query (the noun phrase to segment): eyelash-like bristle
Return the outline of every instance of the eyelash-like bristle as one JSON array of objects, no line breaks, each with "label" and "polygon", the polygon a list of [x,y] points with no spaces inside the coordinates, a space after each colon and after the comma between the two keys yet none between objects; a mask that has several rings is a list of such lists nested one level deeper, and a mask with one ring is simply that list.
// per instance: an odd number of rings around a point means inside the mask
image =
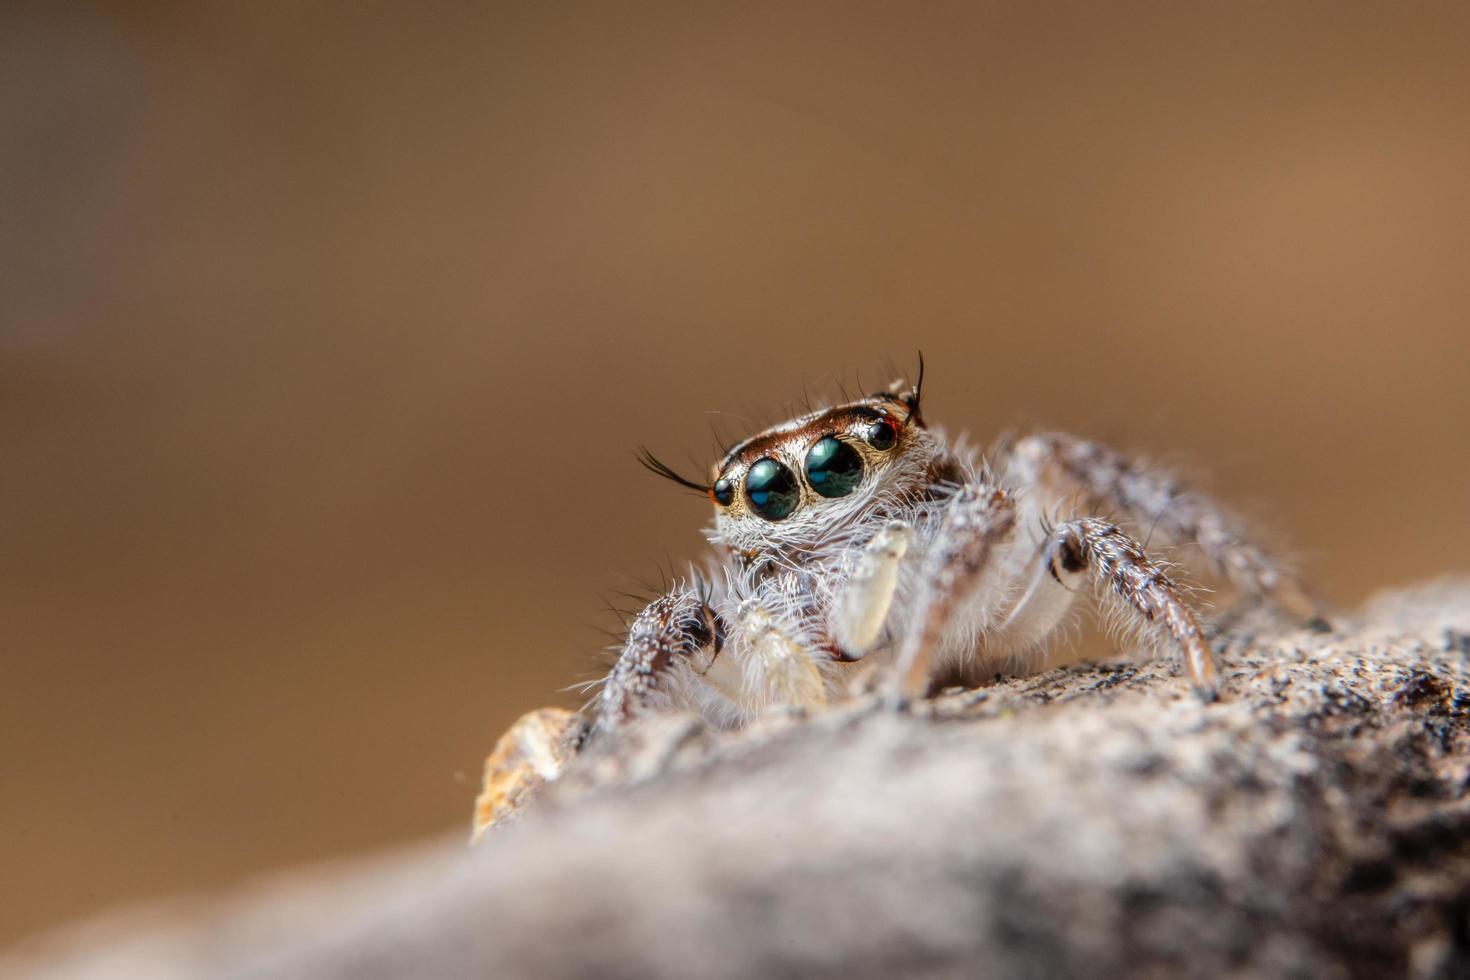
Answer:
[{"label": "eyelash-like bristle", "polygon": [[663,478],[703,495],[708,495],[711,489],[709,485],[696,482],[684,477],[654,456],[646,447],[640,447],[635,455],[639,463],[651,472]]}]

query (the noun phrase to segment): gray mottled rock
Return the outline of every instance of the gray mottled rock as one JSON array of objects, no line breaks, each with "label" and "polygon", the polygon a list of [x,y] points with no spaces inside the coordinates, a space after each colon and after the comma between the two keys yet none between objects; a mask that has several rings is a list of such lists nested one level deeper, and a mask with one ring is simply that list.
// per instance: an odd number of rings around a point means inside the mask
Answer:
[{"label": "gray mottled rock", "polygon": [[1470,976],[1470,582],[1435,584],[1381,598],[1324,634],[1240,622],[1221,642],[1229,695],[1219,704],[1200,705],[1166,664],[1082,666],[943,697],[903,716],[862,701],[811,719],[778,717],[737,735],[710,732],[688,717],[647,723],[614,750],[586,762],[520,820],[472,850],[458,840],[270,882],[202,908],[169,907],[52,936],[7,961],[12,976],[424,977],[429,976],[647,977],[1270,976]]}]

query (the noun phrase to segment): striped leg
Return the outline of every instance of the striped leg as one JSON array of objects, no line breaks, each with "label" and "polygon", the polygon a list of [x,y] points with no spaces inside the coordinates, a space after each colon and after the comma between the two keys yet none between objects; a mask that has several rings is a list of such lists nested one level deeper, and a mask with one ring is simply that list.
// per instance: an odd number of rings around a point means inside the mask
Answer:
[{"label": "striped leg", "polygon": [[650,603],[632,622],[620,656],[607,679],[595,706],[594,735],[613,731],[645,711],[694,706],[689,688],[697,682],[697,673],[706,670],[720,651],[722,638],[716,616],[696,590],[687,587],[667,593]]},{"label": "striped leg", "polygon": [[1207,702],[1216,699],[1216,667],[1195,615],[1178,588],[1135,540],[1109,522],[1091,518],[1066,522],[1055,529],[1048,545],[1047,559],[1054,574],[1071,574],[1087,569],[1105,601],[1109,598],[1146,632],[1166,634],[1178,648],[1185,673],[1198,695]]},{"label": "striped leg", "polygon": [[914,624],[899,650],[896,674],[897,699],[901,703],[924,696],[931,682],[937,650],[958,609],[969,609],[984,596],[994,596],[997,601],[1006,594],[1004,589],[995,587],[995,577],[1002,572],[994,558],[997,550],[1012,538],[1018,518],[1014,499],[1007,491],[981,484],[970,484],[960,489],[949,502],[934,540],[925,556]]},{"label": "striped leg", "polygon": [[1110,513],[1157,536],[1166,543],[1196,545],[1217,570],[1245,594],[1262,597],[1304,622],[1317,620],[1317,607],[1282,563],[1252,542],[1245,524],[1208,496],[1188,490],[1165,472],[1136,462],[1102,445],[1059,433],[1049,433],[1021,439],[1005,454],[1004,471],[1018,485],[1035,488],[1052,508],[1074,500],[1092,512]]}]

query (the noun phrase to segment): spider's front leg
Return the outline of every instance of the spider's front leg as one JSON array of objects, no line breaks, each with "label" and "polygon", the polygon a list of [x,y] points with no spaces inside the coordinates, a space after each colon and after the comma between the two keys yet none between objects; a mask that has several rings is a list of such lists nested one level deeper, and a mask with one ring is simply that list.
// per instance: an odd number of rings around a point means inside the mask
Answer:
[{"label": "spider's front leg", "polygon": [[595,706],[593,738],[615,731],[636,717],[652,711],[689,710],[722,727],[744,723],[770,706],[786,704],[814,710],[827,704],[827,680],[822,668],[831,658],[811,637],[806,609],[806,592],[795,578],[785,573],[765,576],[755,581],[735,579],[718,603],[718,612],[694,589],[677,590],[655,600],[633,621],[619,659],[607,678]]},{"label": "spider's front leg", "polygon": [[584,714],[553,708],[526,713],[500,739],[485,764],[483,788],[476,806],[473,836],[477,839],[495,826],[511,819],[548,784],[556,782],[586,739],[607,736],[643,712],[686,707],[708,714],[723,695],[704,680],[722,649],[722,631],[716,615],[696,588],[678,588],[652,601],[632,622],[618,660],[605,681],[601,693],[591,708],[590,730]]},{"label": "spider's front leg", "polygon": [[1038,494],[1044,506],[1055,509],[1081,498],[1091,513],[1110,513],[1148,530],[1168,544],[1194,544],[1221,574],[1247,595],[1260,596],[1304,622],[1319,621],[1317,607],[1282,563],[1253,542],[1245,524],[1212,498],[1183,486],[1166,472],[1131,459],[1101,444],[1054,432],[1022,438],[1002,456],[1002,469],[1013,484]]},{"label": "spider's front leg", "polygon": [[717,661],[724,644],[723,628],[717,616],[696,588],[678,588],[654,600],[639,613],[630,626],[620,656],[605,681],[595,706],[594,737],[612,733],[640,714],[650,711],[686,708],[703,712],[711,699],[722,699],[722,693],[703,680]]},{"label": "spider's front leg", "polygon": [[997,555],[1013,537],[1018,522],[1015,498],[1004,489],[984,484],[965,484],[947,503],[940,525],[920,568],[921,586],[915,613],[897,656],[895,697],[902,703],[925,695],[931,682],[936,654],[959,609],[964,609],[982,623],[1002,604],[1006,591],[998,580],[1005,574]]},{"label": "spider's front leg", "polygon": [[1086,570],[1105,597],[1111,596],[1142,629],[1166,633],[1179,648],[1186,675],[1197,694],[1206,701],[1213,701],[1217,695],[1216,665],[1196,617],[1177,585],[1169,578],[1160,565],[1146,555],[1141,545],[1113,524],[1093,517],[1064,523],[1053,530],[1043,555],[1049,573],[1063,584]]}]

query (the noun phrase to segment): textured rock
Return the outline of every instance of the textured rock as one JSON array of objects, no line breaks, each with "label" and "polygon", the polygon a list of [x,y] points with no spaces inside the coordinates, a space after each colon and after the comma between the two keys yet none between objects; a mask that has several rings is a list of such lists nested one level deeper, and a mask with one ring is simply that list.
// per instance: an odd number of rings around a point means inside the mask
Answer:
[{"label": "textured rock", "polygon": [[167,908],[54,936],[7,963],[16,976],[400,977],[477,975],[566,977],[907,976],[1454,976],[1470,975],[1470,582],[1436,584],[1381,598],[1325,634],[1239,622],[1221,642],[1227,698],[1203,706],[1164,663],[1078,667],[943,697],[904,716],[861,701],[807,720],[784,715],[736,735],[711,732],[689,717],[659,718],[575,769],[520,819],[471,850],[458,840],[272,883],[201,909]]}]

